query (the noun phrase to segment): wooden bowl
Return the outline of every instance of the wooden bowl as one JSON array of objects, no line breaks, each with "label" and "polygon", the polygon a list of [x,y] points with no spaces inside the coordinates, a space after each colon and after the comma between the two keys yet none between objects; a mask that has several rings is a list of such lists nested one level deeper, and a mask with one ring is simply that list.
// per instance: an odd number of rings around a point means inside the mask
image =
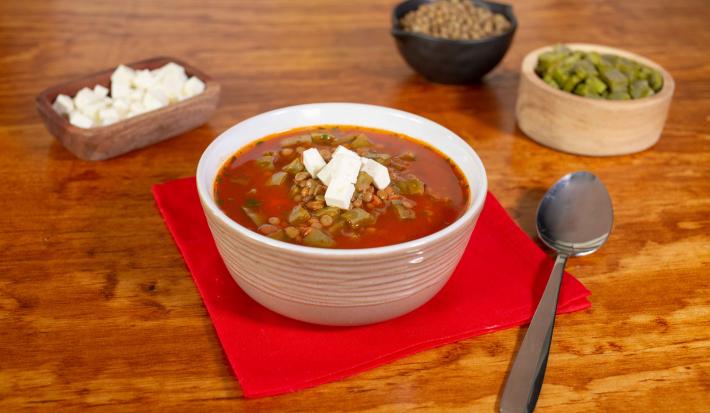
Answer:
[{"label": "wooden bowl", "polygon": [[581,97],[554,88],[543,82],[534,71],[539,54],[551,50],[552,46],[542,48],[532,51],[523,59],[516,111],[519,128],[528,136],[539,143],[555,149],[580,155],[603,156],[629,154],[644,150],[654,145],[660,137],[667,115],[675,86],[673,79],[667,71],[657,64],[643,57],[627,51],[598,45],[586,44],[568,44],[572,50],[593,51],[625,57],[658,70],[663,76],[664,84],[660,92],[650,97],[635,100],[621,101],[614,101]]},{"label": "wooden bowl", "polygon": [[70,124],[68,120],[53,109],[52,104],[58,94],[73,96],[84,87],[93,88],[98,83],[110,89],[110,77],[115,68],[108,69],[79,79],[46,89],[36,97],[36,107],[47,129],[70,151],[79,158],[95,161],[108,159],[164,140],[194,128],[206,122],[216,109],[219,100],[220,86],[214,79],[191,65],[174,58],[160,56],[126,65],[135,69],[155,69],[172,61],[184,67],[189,77],[195,75],[205,83],[205,90],[200,94],[177,103],[108,125],[89,128],[80,128]]}]

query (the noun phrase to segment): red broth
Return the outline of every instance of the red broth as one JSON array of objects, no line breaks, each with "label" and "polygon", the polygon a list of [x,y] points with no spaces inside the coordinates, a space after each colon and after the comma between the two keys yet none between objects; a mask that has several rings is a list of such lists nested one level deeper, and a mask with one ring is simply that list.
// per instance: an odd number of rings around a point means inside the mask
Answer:
[{"label": "red broth", "polygon": [[[468,184],[458,167],[444,155],[427,145],[407,136],[383,130],[352,126],[325,125],[295,129],[268,136],[244,148],[228,159],[218,172],[214,187],[216,203],[229,217],[244,227],[279,240],[303,245],[353,249],[385,246],[417,239],[438,231],[451,224],[463,214],[468,205],[470,193]],[[317,179],[291,173],[278,184],[268,185],[274,175],[298,158],[303,150],[313,147],[318,148],[327,157],[339,144],[356,151],[362,156],[374,158],[388,167],[392,182],[385,191],[379,191],[372,185],[356,192],[352,199],[350,211],[358,208],[370,216],[359,225],[357,221],[350,219],[354,212],[319,208],[326,187]],[[308,220],[298,222],[307,216],[292,215],[295,205],[300,205],[298,212],[308,211]],[[309,180],[315,189],[305,189],[298,184]],[[355,148],[356,143],[369,142],[368,146]],[[333,217],[316,216],[325,211]]]}]

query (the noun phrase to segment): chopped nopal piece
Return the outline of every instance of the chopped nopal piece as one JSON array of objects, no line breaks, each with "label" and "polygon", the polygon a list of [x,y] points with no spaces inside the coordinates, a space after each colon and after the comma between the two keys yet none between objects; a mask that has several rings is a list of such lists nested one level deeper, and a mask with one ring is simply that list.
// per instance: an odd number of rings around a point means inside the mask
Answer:
[{"label": "chopped nopal piece", "polygon": [[413,176],[408,178],[400,180],[395,182],[395,184],[402,194],[409,195],[423,195],[425,191],[425,186],[423,182],[418,178]]},{"label": "chopped nopal piece", "polygon": [[362,226],[372,225],[375,221],[375,218],[368,212],[361,208],[355,208],[345,212],[341,215],[352,228],[358,228]]},{"label": "chopped nopal piece", "polygon": [[354,184],[350,182],[342,177],[337,177],[333,179],[327,189],[325,195],[325,201],[328,206],[334,206],[343,209],[349,209],[351,199],[355,189]]},{"label": "chopped nopal piece", "polygon": [[335,242],[331,236],[326,232],[318,228],[313,228],[303,239],[303,243],[308,246],[315,247],[327,248],[335,246]]},{"label": "chopped nopal piece", "polygon": [[100,99],[107,97],[108,95],[109,90],[105,87],[99,84],[97,84],[96,86],[95,84],[93,91],[95,96]]},{"label": "chopped nopal piece", "polygon": [[72,98],[66,95],[59,94],[56,98],[53,104],[53,109],[61,115],[67,115],[74,110],[74,104]]},{"label": "chopped nopal piece", "polygon": [[81,109],[96,102],[98,99],[94,93],[91,89],[85,87],[80,90],[77,94],[74,99],[74,103],[77,108]]},{"label": "chopped nopal piece", "polygon": [[311,177],[315,178],[320,171],[326,164],[319,151],[315,148],[311,148],[303,152],[303,163],[306,169],[311,176]]},{"label": "chopped nopal piece", "polygon": [[299,158],[295,158],[288,164],[283,167],[282,170],[294,175],[304,170],[304,166],[303,164]]},{"label": "chopped nopal piece", "polygon": [[388,169],[384,166],[378,162],[368,158],[361,158],[362,166],[361,170],[366,173],[372,178],[375,185],[378,189],[385,189],[390,183],[390,178]]},{"label": "chopped nopal piece", "polygon": [[116,82],[131,83],[136,74],[134,70],[124,65],[119,65],[116,69],[111,76],[111,83]]},{"label": "chopped nopal piece", "polygon": [[69,122],[73,125],[82,128],[88,128],[93,127],[94,123],[91,118],[78,111],[70,112],[69,118]]},{"label": "chopped nopal piece", "polygon": [[288,219],[289,224],[298,225],[305,223],[310,217],[310,213],[304,208],[299,204],[293,208],[289,214]]}]

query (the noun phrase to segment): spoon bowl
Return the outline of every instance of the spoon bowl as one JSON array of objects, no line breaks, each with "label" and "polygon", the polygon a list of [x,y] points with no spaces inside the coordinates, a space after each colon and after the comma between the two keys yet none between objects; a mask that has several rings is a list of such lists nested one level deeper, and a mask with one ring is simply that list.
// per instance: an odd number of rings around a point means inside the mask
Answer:
[{"label": "spoon bowl", "polygon": [[546,194],[541,201],[537,211],[537,231],[540,238],[548,247],[568,256],[581,256],[591,254],[602,246],[609,237],[613,222],[613,211],[610,197],[605,187],[597,177],[589,172],[576,172],[567,175],[560,179]]}]

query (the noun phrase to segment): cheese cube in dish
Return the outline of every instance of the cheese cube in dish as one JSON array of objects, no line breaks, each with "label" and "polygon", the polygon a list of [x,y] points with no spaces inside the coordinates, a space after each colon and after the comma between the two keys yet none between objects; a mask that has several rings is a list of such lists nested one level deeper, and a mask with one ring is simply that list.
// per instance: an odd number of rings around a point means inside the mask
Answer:
[{"label": "cheese cube in dish", "polygon": [[140,102],[142,103],[144,95],[145,95],[145,91],[140,89],[134,89],[130,91],[129,97],[131,101]]},{"label": "cheese cube in dish", "polygon": [[109,90],[105,87],[99,84],[96,84],[93,90],[94,94],[97,98],[98,99],[102,99],[108,96],[108,94]]},{"label": "cheese cube in dish", "polygon": [[153,76],[150,70],[140,70],[136,72],[136,76],[132,79],[132,83],[136,88],[143,89],[147,89],[156,84],[156,80]]},{"label": "cheese cube in dish", "polygon": [[187,76],[184,67],[174,62],[170,62],[165,65],[153,71],[157,79],[161,81],[165,78],[168,77],[182,78],[186,80]]},{"label": "cheese cube in dish", "polygon": [[164,107],[169,103],[169,99],[163,91],[159,89],[152,89],[147,91],[144,97],[142,102],[144,107],[148,110],[153,110],[158,109]]},{"label": "cheese cube in dish", "polygon": [[191,76],[185,83],[182,91],[185,97],[191,97],[199,94],[203,92],[205,88],[205,84],[201,80],[194,76]]},{"label": "cheese cube in dish", "polygon": [[101,125],[108,125],[116,122],[121,119],[116,109],[112,108],[104,108],[99,111],[98,117]]},{"label": "cheese cube in dish", "polygon": [[372,178],[375,185],[378,189],[385,189],[391,182],[388,169],[380,163],[368,158],[361,158],[362,164],[361,170],[366,173]]},{"label": "cheese cube in dish", "polygon": [[126,66],[121,64],[114,71],[111,76],[111,82],[113,83],[115,82],[132,84],[131,83],[136,74],[134,70]]},{"label": "cheese cube in dish", "polygon": [[319,151],[315,148],[311,148],[303,152],[303,163],[307,171],[311,176],[312,178],[316,178],[318,173],[326,164]]},{"label": "cheese cube in dish", "polygon": [[84,107],[94,103],[98,100],[94,93],[91,89],[84,87],[78,92],[74,98],[74,104],[77,108],[81,109]]},{"label": "cheese cube in dish", "polygon": [[63,94],[59,94],[56,98],[52,106],[55,111],[61,115],[67,115],[74,110],[74,104],[72,98],[68,96]]},{"label": "cheese cube in dish", "polygon": [[120,118],[122,118],[126,116],[130,108],[130,103],[131,103],[128,99],[122,98],[117,98],[113,100],[113,104],[112,106],[117,112]]},{"label": "cheese cube in dish", "polygon": [[111,83],[111,97],[116,98],[122,98],[130,96],[131,90],[131,85],[129,82],[119,81],[115,81]]},{"label": "cheese cube in dish", "polygon": [[146,109],[142,103],[137,101],[135,101],[131,103],[129,108],[128,117],[137,116],[146,112]]},{"label": "cheese cube in dish", "polygon": [[79,111],[88,117],[93,120],[98,120],[98,112],[105,107],[103,101],[96,101],[92,103],[79,108]]},{"label": "cheese cube in dish", "polygon": [[339,177],[333,179],[327,189],[324,197],[326,205],[336,207],[343,209],[350,209],[350,202],[355,189],[354,184],[349,182],[343,178]]},{"label": "cheese cube in dish", "polygon": [[91,118],[88,117],[82,113],[78,111],[72,111],[69,116],[69,122],[73,125],[82,128],[91,128],[94,124]]}]

